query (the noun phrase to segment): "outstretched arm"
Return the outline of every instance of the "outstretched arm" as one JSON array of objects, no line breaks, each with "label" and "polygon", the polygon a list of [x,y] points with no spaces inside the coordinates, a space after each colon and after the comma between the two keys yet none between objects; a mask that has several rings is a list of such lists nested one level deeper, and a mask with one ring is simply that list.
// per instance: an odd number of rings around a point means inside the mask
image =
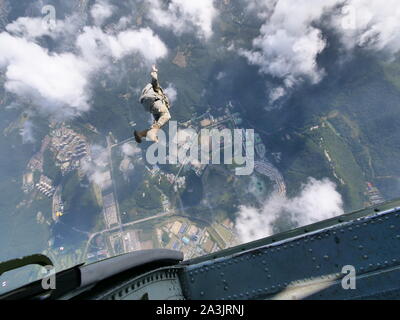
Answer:
[{"label": "outstretched arm", "polygon": [[158,81],[158,70],[155,65],[152,66],[151,77],[151,83],[153,87],[153,90],[157,92],[161,91],[161,88]]},{"label": "outstretched arm", "polygon": [[164,93],[163,90],[159,84],[158,77],[158,70],[154,64],[152,67],[151,76],[152,80],[151,83],[154,91],[163,96],[163,100],[168,109],[170,108],[170,106],[168,98]]}]

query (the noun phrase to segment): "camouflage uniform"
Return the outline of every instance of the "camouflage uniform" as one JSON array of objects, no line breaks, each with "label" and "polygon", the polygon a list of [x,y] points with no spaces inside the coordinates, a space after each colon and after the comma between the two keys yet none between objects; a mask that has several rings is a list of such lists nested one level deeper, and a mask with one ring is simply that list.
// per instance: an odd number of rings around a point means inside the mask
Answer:
[{"label": "camouflage uniform", "polygon": [[153,115],[154,119],[153,125],[147,130],[142,131],[138,132],[135,131],[135,137],[137,142],[140,143],[142,138],[147,136],[150,140],[157,141],[157,137],[156,134],[158,130],[168,122],[171,118],[169,110],[170,105],[167,97],[160,86],[158,80],[158,76],[156,70],[151,73],[151,83],[147,84],[143,90],[139,101],[145,107],[145,111],[149,112]]}]

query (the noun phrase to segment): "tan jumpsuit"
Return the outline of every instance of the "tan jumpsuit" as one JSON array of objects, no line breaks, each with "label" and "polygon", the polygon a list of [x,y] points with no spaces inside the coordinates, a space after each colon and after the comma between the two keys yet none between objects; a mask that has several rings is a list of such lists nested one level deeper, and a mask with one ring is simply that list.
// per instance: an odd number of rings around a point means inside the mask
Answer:
[{"label": "tan jumpsuit", "polygon": [[146,111],[150,112],[153,116],[154,120],[153,124],[150,129],[156,128],[160,128],[166,124],[171,118],[169,110],[170,105],[167,97],[160,86],[158,80],[157,72],[151,72],[151,76],[152,80],[142,91],[140,99],[140,103],[144,106]]}]

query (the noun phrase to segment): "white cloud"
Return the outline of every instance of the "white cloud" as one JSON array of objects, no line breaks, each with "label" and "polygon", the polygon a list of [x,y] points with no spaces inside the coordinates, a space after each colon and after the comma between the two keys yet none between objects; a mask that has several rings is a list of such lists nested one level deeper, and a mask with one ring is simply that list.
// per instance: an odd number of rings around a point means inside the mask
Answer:
[{"label": "white cloud", "polygon": [[154,63],[158,59],[165,57],[168,51],[165,45],[158,36],[156,36],[150,28],[143,28],[136,30],[126,30],[114,35],[105,34],[99,27],[85,27],[82,34],[79,35],[77,39],[77,46],[81,51],[86,60],[91,61],[96,61],[97,64],[104,60],[104,58],[110,56],[116,59],[120,59],[125,56],[130,54],[137,53],[142,55],[142,57],[150,63]]},{"label": "white cloud", "polygon": [[170,103],[171,104],[172,104],[176,101],[177,95],[177,91],[175,86],[171,83],[169,83],[167,88],[164,90],[166,95],[167,95],[168,99]]},{"label": "white cloud", "polygon": [[396,53],[400,50],[400,35],[399,31],[400,11],[400,2],[396,0],[387,0],[384,4],[378,0],[348,0],[338,14],[333,17],[332,22],[333,26],[338,30],[347,49],[353,49],[356,45],[369,50],[383,51],[392,55]]},{"label": "white cloud", "polygon": [[126,29],[131,22],[132,18],[126,16],[122,16],[118,21],[118,22],[115,27],[116,27],[117,30],[121,30]]},{"label": "white cloud", "polygon": [[85,173],[89,179],[91,181],[97,184],[103,188],[108,188],[111,184],[111,179],[110,172],[108,167],[109,163],[109,158],[107,149],[101,146],[97,145],[93,145],[91,148],[91,162],[85,161],[82,164],[82,169]]},{"label": "white cloud", "polygon": [[128,156],[132,156],[136,154],[141,152],[141,149],[140,149],[131,143],[124,143],[121,147],[121,151],[122,151],[124,155]]},{"label": "white cloud", "polygon": [[336,4],[337,0],[329,0],[325,1],[313,0],[300,0],[295,2],[287,0],[279,0],[273,8],[269,5],[259,7],[259,12],[264,12],[264,16],[270,15],[266,22],[262,25],[259,36],[253,40],[253,50],[239,50],[239,53],[247,58],[249,63],[260,66],[260,72],[267,74],[285,81],[285,87],[290,87],[297,82],[307,79],[313,83],[318,83],[324,74],[324,71],[318,68],[316,61],[318,56],[326,46],[326,42],[320,30],[312,24],[321,18],[322,14]]},{"label": "white cloud", "polygon": [[343,201],[340,194],[336,190],[336,185],[328,179],[318,180],[310,178],[307,184],[303,185],[299,195],[291,199],[278,194],[274,194],[266,200],[262,208],[258,209],[250,207],[241,206],[236,221],[236,230],[242,242],[247,242],[269,236],[274,233],[274,226],[278,219],[284,215],[288,217],[291,221],[299,226],[302,226],[343,214]]},{"label": "white cloud", "polygon": [[[67,113],[72,113],[71,108],[80,111],[87,111],[89,108],[87,91],[88,77],[90,70],[90,65],[78,57],[71,53],[65,53],[61,54],[51,53],[46,49],[33,42],[28,41],[23,38],[18,37],[14,37],[4,31],[0,36],[0,67],[5,69],[6,82],[5,83],[5,89],[12,93],[33,99],[46,111],[59,111]],[[59,110],[65,106],[69,106],[70,110]]]},{"label": "white cloud", "polygon": [[246,4],[245,10],[255,13],[259,18],[266,19],[272,13],[274,8],[276,4],[279,0],[272,0],[268,1],[262,0],[245,0]]},{"label": "white cloud", "polygon": [[213,34],[212,26],[213,20],[217,13],[217,11],[213,4],[213,0],[190,1],[184,0],[171,0],[167,7],[163,7],[161,0],[148,0],[150,4],[150,18],[158,25],[172,29],[175,33],[180,34],[186,32],[195,30],[199,37],[207,39]]},{"label": "white cloud", "polygon": [[92,17],[94,21],[97,26],[101,26],[104,22],[107,19],[112,16],[114,9],[114,8],[108,1],[102,0],[98,0],[92,7],[90,11]]},{"label": "white cloud", "polygon": [[35,38],[43,36],[53,34],[50,30],[43,22],[42,18],[21,17],[6,26],[6,29],[9,33],[23,36],[27,38]]},{"label": "white cloud", "polygon": [[68,36],[71,38],[67,39],[73,41],[80,27],[80,21],[81,17],[77,14],[73,14],[62,20],[56,20],[54,25],[45,24],[43,18],[39,17],[20,17],[14,21],[5,26],[5,30],[9,33],[14,36],[22,37],[28,40],[34,40],[44,36],[48,36],[54,39],[57,39],[61,36]]},{"label": "white cloud", "polygon": [[63,119],[75,116],[89,110],[91,95],[90,89],[91,78],[97,71],[112,67],[111,59],[118,60],[128,55],[140,55],[143,61],[150,64],[167,55],[167,49],[164,43],[148,28],[121,31],[115,34],[105,34],[99,27],[85,27],[81,33],[70,42],[78,49],[78,54],[69,49],[67,52],[55,53],[39,45],[35,40],[45,35],[50,35],[55,38],[61,35],[71,35],[74,28],[69,26],[65,31],[62,26],[68,24],[73,18],[57,22],[56,29],[51,32],[44,27],[39,19],[23,17],[8,25],[5,32],[0,32],[0,68],[5,70],[6,81],[4,86],[6,90],[26,99],[32,100],[33,104],[37,106],[41,112]]},{"label": "white cloud", "polygon": [[109,164],[109,160],[108,153],[107,149],[101,146],[97,145],[93,145],[91,148],[92,161],[95,166],[100,168],[104,168]]},{"label": "white cloud", "polygon": [[259,71],[281,81],[282,85],[278,85],[278,90],[273,90],[270,96],[272,102],[280,98],[292,88],[302,81],[307,80],[313,84],[318,83],[325,75],[323,68],[319,67],[317,63],[318,55],[324,51],[329,41],[318,26],[323,24],[332,29],[339,35],[346,49],[350,50],[357,46],[370,50],[383,51],[392,55],[400,50],[400,35],[399,30],[400,10],[400,2],[396,0],[386,1],[384,5],[378,0],[300,0],[296,1],[284,0],[249,2],[248,9],[255,12],[257,16],[265,21],[260,30],[260,35],[253,40],[253,48],[249,50],[238,49],[239,54],[247,58],[250,64],[259,66]]},{"label": "white cloud", "polygon": [[284,96],[285,96],[286,92],[286,89],[283,87],[275,87],[277,88],[273,88],[270,93],[270,101],[273,102],[277,101],[278,100]]},{"label": "white cloud", "polygon": [[20,134],[22,138],[23,143],[32,143],[36,141],[33,134],[33,123],[29,120],[28,120],[24,122],[23,126],[20,130]]}]

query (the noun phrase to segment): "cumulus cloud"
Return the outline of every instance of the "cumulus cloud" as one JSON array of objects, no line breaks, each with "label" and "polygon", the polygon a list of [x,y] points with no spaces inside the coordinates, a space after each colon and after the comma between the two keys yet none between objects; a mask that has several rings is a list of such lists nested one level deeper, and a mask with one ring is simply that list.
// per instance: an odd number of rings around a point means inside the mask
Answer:
[{"label": "cumulus cloud", "polygon": [[92,161],[95,166],[99,168],[105,168],[109,163],[109,158],[107,149],[101,146],[97,145],[93,145],[91,148],[91,151]]},{"label": "cumulus cloud", "polygon": [[168,98],[170,103],[172,104],[176,101],[177,95],[177,91],[175,87],[172,83],[169,83],[167,87],[164,91]]},{"label": "cumulus cloud", "polygon": [[80,27],[81,21],[81,17],[77,14],[73,14],[62,20],[56,20],[54,24],[50,25],[44,22],[43,17],[20,17],[14,21],[5,26],[5,30],[9,33],[14,36],[22,37],[28,40],[34,40],[41,37],[46,36],[50,37],[54,39],[58,39],[63,36],[66,37],[62,40],[66,41],[67,36],[69,41],[74,41],[76,34]]},{"label": "cumulus cloud", "polygon": [[[7,26],[6,31],[0,33],[0,68],[5,70],[6,81],[4,86],[6,90],[24,98],[28,98],[38,107],[40,111],[64,119],[78,115],[89,110],[91,95],[90,89],[91,77],[99,70],[112,66],[110,59],[118,60],[128,55],[140,55],[147,64],[153,63],[167,54],[167,47],[151,29],[147,28],[125,30],[114,34],[106,34],[98,27],[85,27],[74,41],[74,46],[77,50],[58,53],[50,51],[36,42],[36,38],[50,33],[37,18],[28,18],[24,17],[17,20]],[[67,31],[62,31],[62,25],[66,24],[67,20],[58,22],[51,36],[56,38]]]},{"label": "cumulus cloud", "polygon": [[254,13],[260,18],[265,19],[272,13],[275,6],[279,0],[272,0],[268,1],[262,0],[245,0],[246,5],[245,10]]},{"label": "cumulus cloud", "polygon": [[261,73],[271,76],[282,83],[277,88],[273,88],[270,95],[271,103],[282,97],[293,87],[306,80],[313,84],[318,83],[325,75],[324,69],[317,64],[317,57],[326,49],[329,39],[323,33],[321,26],[325,25],[336,32],[347,50],[360,47],[370,50],[383,51],[392,54],[400,51],[400,36],[398,32],[398,22],[400,18],[400,2],[391,0],[382,5],[382,1],[374,0],[328,0],[324,1],[312,0],[302,0],[296,1],[282,0],[274,1],[249,1],[248,10],[256,12],[257,16],[265,21],[260,30],[260,35],[253,40],[253,46],[251,50],[239,49],[238,53],[247,58],[249,63],[258,66]]},{"label": "cumulus cloud", "polygon": [[246,242],[262,238],[274,234],[274,227],[279,218],[284,215],[293,223],[299,226],[303,226],[343,214],[343,201],[341,196],[336,190],[336,185],[328,179],[318,180],[310,178],[308,182],[302,186],[300,193],[297,197],[292,198],[288,198],[279,194],[274,194],[267,199],[261,209],[241,206],[236,221],[236,230],[242,242]]},{"label": "cumulus cloud", "polygon": [[6,26],[6,29],[9,33],[18,35],[23,36],[27,38],[36,38],[41,37],[45,35],[49,35],[53,34],[48,26],[45,25],[42,18],[21,17]]},{"label": "cumulus cloud", "polygon": [[92,7],[90,11],[90,13],[93,19],[95,24],[99,26],[103,24],[105,20],[112,16],[114,9],[114,8],[109,2],[104,0],[100,0],[95,3]]},{"label": "cumulus cloud", "polygon": [[[319,82],[324,74],[323,70],[318,68],[316,61],[318,56],[326,46],[326,42],[321,31],[312,24],[316,21],[320,19],[325,11],[336,4],[337,0],[317,1],[319,0],[302,0],[298,1],[280,0],[272,7],[269,5],[261,6],[260,11],[269,16],[266,22],[262,25],[259,36],[253,40],[253,50],[239,50],[239,53],[247,58],[250,64],[258,65],[261,72],[283,80],[284,85],[280,91],[285,88],[290,88],[296,83],[305,79],[309,79],[313,84]],[[276,92],[271,96],[271,100],[277,97]]]},{"label": "cumulus cloud", "polygon": [[[46,49],[35,43],[19,37],[14,37],[6,32],[0,33],[0,67],[5,69],[6,82],[4,86],[7,91],[33,99],[43,108],[47,111],[59,111],[68,113],[72,112],[71,108],[80,111],[87,111],[89,108],[87,91],[88,77],[90,70],[90,65],[83,60],[71,53],[65,53],[61,54],[51,53]],[[68,106],[71,110],[60,110],[63,106]]]},{"label": "cumulus cloud", "polygon": [[150,63],[154,63],[158,59],[166,56],[168,49],[158,36],[156,36],[152,30],[148,28],[143,28],[136,30],[128,30],[122,31],[115,35],[110,35],[105,33],[98,27],[85,27],[82,34],[79,35],[76,42],[77,46],[81,51],[86,60],[91,61],[95,61],[98,63],[103,62],[105,57],[111,56],[115,59],[120,59],[127,55],[135,53],[142,55],[142,57]]},{"label": "cumulus cloud", "polygon": [[108,167],[109,163],[109,157],[107,149],[101,146],[97,145],[93,145],[91,148],[91,158],[89,162],[87,159],[82,161],[82,169],[88,177],[90,181],[97,184],[104,189],[108,188],[111,184],[111,179],[110,172]]},{"label": "cumulus cloud", "polygon": [[31,121],[27,120],[28,121],[25,121],[22,127],[19,132],[22,138],[23,143],[33,143],[37,140],[34,138],[33,131],[33,124]]},{"label": "cumulus cloud", "polygon": [[122,153],[126,156],[132,156],[136,154],[141,152],[141,149],[132,144],[127,142],[122,145],[121,148]]},{"label": "cumulus cloud", "polygon": [[149,0],[150,6],[150,17],[154,22],[160,26],[172,29],[175,33],[180,34],[190,31],[195,31],[199,37],[207,39],[213,34],[212,26],[213,20],[217,13],[212,0],[191,1],[183,0],[171,0],[167,6],[164,6],[160,0]]},{"label": "cumulus cloud", "polygon": [[384,4],[378,0],[347,0],[344,4],[338,14],[334,15],[332,21],[333,26],[339,31],[343,43],[347,49],[352,49],[357,46],[362,47],[369,50],[382,51],[386,52],[392,55],[396,53],[400,50],[400,36],[399,32],[400,10],[400,2],[395,0],[387,0]]}]

